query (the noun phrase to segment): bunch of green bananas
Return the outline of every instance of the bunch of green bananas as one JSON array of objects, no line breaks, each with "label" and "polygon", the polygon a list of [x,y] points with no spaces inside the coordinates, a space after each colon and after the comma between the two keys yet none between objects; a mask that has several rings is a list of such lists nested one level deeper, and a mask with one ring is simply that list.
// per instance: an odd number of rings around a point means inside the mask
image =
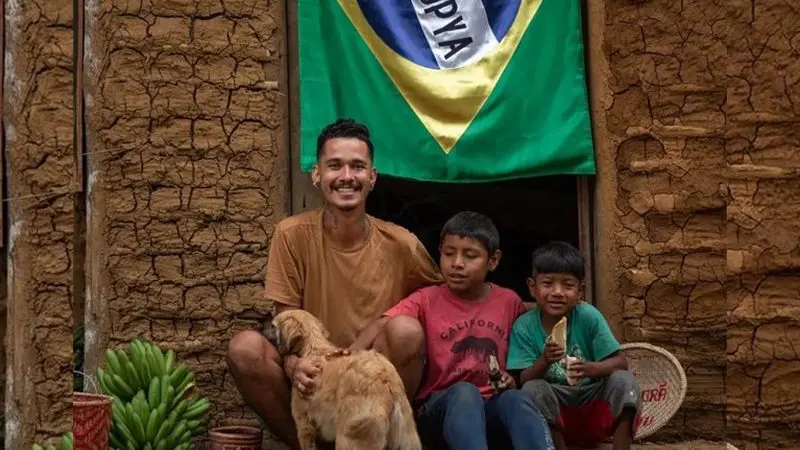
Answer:
[{"label": "bunch of green bananas", "polygon": [[111,448],[122,450],[187,450],[191,448],[191,438],[206,432],[202,415],[210,408],[210,402],[204,398],[198,398],[188,395],[195,384],[194,377],[185,364],[175,365],[175,353],[171,350],[164,354],[159,347],[148,342],[135,340],[129,344],[130,359],[124,350],[106,350],[106,366],[98,369],[98,379],[102,390],[112,398]]},{"label": "bunch of green bananas", "polygon": [[70,432],[63,435],[59,446],[58,447],[52,444],[48,444],[44,446],[37,444],[33,444],[33,450],[73,450],[74,436],[72,432]]}]

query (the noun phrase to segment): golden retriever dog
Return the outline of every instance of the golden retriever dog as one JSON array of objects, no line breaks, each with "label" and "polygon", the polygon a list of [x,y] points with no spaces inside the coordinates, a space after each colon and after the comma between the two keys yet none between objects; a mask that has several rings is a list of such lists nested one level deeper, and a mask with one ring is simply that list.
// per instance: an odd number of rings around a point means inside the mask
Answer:
[{"label": "golden retriever dog", "polygon": [[406,396],[402,380],[389,360],[376,351],[343,352],[328,340],[328,332],[317,318],[305,311],[296,309],[282,312],[276,315],[272,322],[272,330],[280,354],[284,357],[293,354],[301,358],[309,358],[320,363],[321,370],[316,391],[307,397],[299,393],[295,385],[292,389],[292,414],[297,427],[298,439],[303,450],[311,450],[316,441],[335,442],[336,450],[422,450],[411,407]]}]

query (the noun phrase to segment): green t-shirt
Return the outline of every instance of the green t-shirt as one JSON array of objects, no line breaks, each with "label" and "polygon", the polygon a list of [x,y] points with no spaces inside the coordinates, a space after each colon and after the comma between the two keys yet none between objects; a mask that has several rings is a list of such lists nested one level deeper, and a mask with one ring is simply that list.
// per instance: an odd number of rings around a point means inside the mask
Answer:
[{"label": "green t-shirt", "polygon": [[[567,355],[591,362],[601,361],[620,350],[621,346],[614,336],[601,312],[588,303],[579,303],[567,315]],[[533,365],[543,352],[546,339],[548,335],[543,328],[540,309],[538,307],[518,317],[511,330],[507,362],[507,370],[523,370]],[[567,384],[567,375],[565,359],[560,362],[551,365],[543,378],[552,384]],[[585,378],[580,384],[591,382]]]}]

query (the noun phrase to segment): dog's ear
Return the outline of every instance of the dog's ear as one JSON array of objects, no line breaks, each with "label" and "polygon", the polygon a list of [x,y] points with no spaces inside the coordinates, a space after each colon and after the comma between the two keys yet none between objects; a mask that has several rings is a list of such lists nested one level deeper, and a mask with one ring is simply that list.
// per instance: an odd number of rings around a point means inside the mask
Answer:
[{"label": "dog's ear", "polygon": [[274,320],[264,322],[262,329],[262,333],[269,343],[272,344],[275,349],[280,349],[280,329],[275,325]]},{"label": "dog's ear", "polygon": [[298,354],[302,350],[303,338],[302,328],[299,322],[293,317],[289,317],[284,319],[280,325],[275,327],[278,331],[278,344],[277,348],[281,356],[284,356],[292,354]]}]

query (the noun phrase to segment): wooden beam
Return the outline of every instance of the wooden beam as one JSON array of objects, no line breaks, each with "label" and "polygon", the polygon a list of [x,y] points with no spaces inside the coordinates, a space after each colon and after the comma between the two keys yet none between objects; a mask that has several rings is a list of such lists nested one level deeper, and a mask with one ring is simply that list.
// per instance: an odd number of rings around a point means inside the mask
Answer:
[{"label": "wooden beam", "polygon": [[295,83],[290,67],[291,58],[289,54],[290,49],[296,53],[296,49],[289,35],[289,30],[294,28],[290,21],[289,9],[297,6],[291,6],[297,1],[287,0],[280,4],[283,6],[281,13],[284,21],[284,30],[280,52],[283,59],[280,70],[279,90],[281,94],[280,111],[283,111],[282,128],[283,142],[280,150],[279,165],[283,183],[283,210],[285,217],[292,213],[292,167],[293,143],[296,139],[293,134],[295,116],[289,111],[294,102],[290,100]]},{"label": "wooden beam", "polygon": [[[84,356],[84,372],[93,374],[104,361],[104,351],[108,343],[110,324],[109,310],[107,301],[109,288],[108,275],[106,271],[104,249],[106,241],[103,219],[105,215],[106,190],[100,182],[103,165],[102,155],[93,151],[91,128],[91,118],[97,116],[97,106],[88,101],[84,111],[86,116],[84,141],[86,164],[86,177],[85,208],[86,212],[85,233],[86,238],[84,272],[85,276],[84,323],[85,333]],[[98,87],[99,69],[94,47],[83,47],[82,93],[85,98],[89,99],[93,97]],[[84,20],[83,35],[95,44],[93,24],[96,24],[101,11],[97,2],[85,2],[83,16]],[[96,392],[96,386],[90,383],[85,386],[85,391]]]},{"label": "wooden beam", "polygon": [[290,211],[294,214],[321,207],[323,202],[320,192],[313,186],[309,174],[302,172],[300,165],[300,103],[299,80],[299,58],[298,53],[299,45],[297,0],[286,0],[288,68],[289,93],[288,97],[290,120],[290,156],[291,178],[290,185],[292,206]]},{"label": "wooden beam", "polygon": [[618,337],[622,336],[623,299],[618,296],[619,254],[614,234],[616,215],[617,177],[614,145],[607,129],[607,110],[613,102],[613,96],[609,84],[611,76],[606,53],[605,38],[606,16],[606,0],[584,0],[584,9],[587,24],[585,37],[587,56],[587,75],[589,87],[589,96],[596,165],[596,174],[594,178],[593,242],[594,256],[594,265],[603,270],[598,270],[594,279],[594,303],[604,314],[611,328]]},{"label": "wooden beam", "polygon": [[[83,93],[84,81],[83,77],[84,37],[84,14],[85,0],[73,0],[74,23],[73,46],[74,56],[73,96],[74,168],[73,184],[76,192],[73,197],[74,219],[73,252],[73,287],[72,291],[73,309],[73,333],[84,326],[85,306],[85,291],[86,281],[84,268],[86,251],[86,202],[84,186],[84,172],[83,168],[85,155],[84,142],[84,98]],[[91,384],[82,377],[83,385]]]},{"label": "wooden beam", "polygon": [[74,54],[73,58],[74,70],[73,85],[74,131],[74,147],[75,161],[74,184],[78,192],[83,192],[84,187],[83,176],[84,148],[83,144],[84,140],[83,128],[84,118],[83,113],[84,109],[83,96],[83,88],[84,82],[83,78],[84,16],[84,10],[85,0],[74,0],[73,5],[73,12],[75,16],[74,45]]},{"label": "wooden beam", "polygon": [[[2,213],[0,213],[0,248],[4,248],[7,214],[7,200],[8,192],[5,181],[5,155],[6,151],[5,146],[5,93],[4,89],[5,85],[5,56],[6,52],[5,25],[5,20],[0,20],[0,51],[2,51],[2,55],[0,55],[0,73],[2,73],[2,78],[0,78],[0,187],[0,193],[2,193]],[[5,19],[5,0],[0,0],[0,9]]]},{"label": "wooden beam", "polygon": [[586,261],[585,300],[590,303],[594,304],[594,281],[593,260],[594,258],[592,222],[591,218],[592,210],[592,192],[590,180],[588,176],[577,176],[577,183],[578,230],[580,250],[584,255]]},{"label": "wooden beam", "polygon": [[[74,76],[71,0],[49,0],[42,3],[4,1],[4,51],[3,126],[8,132],[3,136],[7,218],[6,279],[5,394],[5,447],[12,449],[32,448],[33,443],[54,443],[72,427],[72,313],[74,218],[74,159],[72,83]],[[41,42],[50,43],[42,52]]]}]

